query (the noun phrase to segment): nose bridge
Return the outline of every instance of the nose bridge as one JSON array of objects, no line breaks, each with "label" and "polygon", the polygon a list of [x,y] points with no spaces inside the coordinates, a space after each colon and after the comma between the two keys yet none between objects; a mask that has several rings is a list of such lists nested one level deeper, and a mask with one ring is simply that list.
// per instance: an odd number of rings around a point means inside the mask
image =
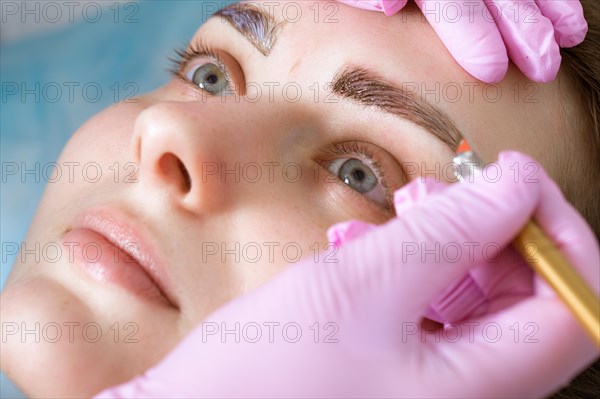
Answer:
[{"label": "nose bridge", "polygon": [[132,144],[135,159],[140,165],[139,181],[143,190],[152,190],[154,195],[158,192],[166,193],[169,199],[185,209],[198,213],[205,213],[227,205],[232,198],[233,180],[216,178],[210,174],[216,168],[232,168],[235,163],[254,162],[274,157],[269,148],[275,147],[264,145],[274,133],[258,120],[260,112],[244,109],[244,105],[233,102],[222,103],[218,98],[205,103],[183,102],[162,102],[153,104],[140,113],[135,123]]},{"label": "nose bridge", "polygon": [[206,131],[213,128],[210,123],[200,121],[198,116],[189,111],[187,104],[174,102],[160,102],[149,107],[140,113],[135,123],[133,141],[134,158],[141,163],[147,161],[151,162],[151,158],[158,156],[162,153],[173,153],[184,158],[192,156],[192,152],[203,152],[207,146],[206,142],[210,140]]},{"label": "nose bridge", "polygon": [[[196,151],[204,159],[224,157],[227,150],[235,146],[242,147],[264,143],[269,140],[278,140],[282,137],[275,131],[277,123],[275,119],[278,115],[270,109],[272,104],[253,103],[247,104],[241,101],[228,100],[224,102],[217,98],[202,103],[169,101],[156,103],[143,110],[139,115],[135,124],[133,142],[134,156],[138,161],[142,159],[141,148],[141,142],[149,140],[160,143],[166,148],[179,148],[179,151],[187,152]],[[272,123],[266,123],[265,115],[270,117]],[[184,149],[184,144],[189,147]]]}]

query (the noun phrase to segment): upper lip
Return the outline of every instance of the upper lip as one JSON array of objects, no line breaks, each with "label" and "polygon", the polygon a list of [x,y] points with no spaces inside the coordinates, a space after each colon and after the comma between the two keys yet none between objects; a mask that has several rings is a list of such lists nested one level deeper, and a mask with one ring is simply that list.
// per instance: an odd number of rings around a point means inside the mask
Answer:
[{"label": "upper lip", "polygon": [[129,216],[125,212],[112,209],[98,209],[81,213],[75,219],[71,228],[87,228],[100,234],[135,260],[149,276],[165,297],[174,307],[179,308],[178,304],[173,293],[171,282],[167,273],[166,264],[155,250],[156,246],[146,232],[136,226]]}]

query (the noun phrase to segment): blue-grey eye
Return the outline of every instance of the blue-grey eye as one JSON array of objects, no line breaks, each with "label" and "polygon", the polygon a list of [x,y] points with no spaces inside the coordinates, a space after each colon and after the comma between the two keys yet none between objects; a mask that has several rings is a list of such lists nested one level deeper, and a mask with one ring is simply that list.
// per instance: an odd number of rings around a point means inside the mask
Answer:
[{"label": "blue-grey eye", "polygon": [[340,179],[341,180],[355,190],[363,194],[368,192],[375,188],[378,182],[377,176],[370,170],[370,168],[361,161],[356,159],[349,159],[342,164],[337,174]]},{"label": "blue-grey eye", "polygon": [[223,94],[229,87],[228,79],[222,70],[221,67],[213,63],[206,63],[201,65],[197,68],[190,71],[191,76],[189,80],[203,90],[204,90],[211,94],[216,95]]},{"label": "blue-grey eye", "polygon": [[386,206],[386,196],[385,191],[380,182],[378,177],[368,164],[358,159],[352,158],[340,158],[330,162],[327,169],[352,189],[381,204]]}]

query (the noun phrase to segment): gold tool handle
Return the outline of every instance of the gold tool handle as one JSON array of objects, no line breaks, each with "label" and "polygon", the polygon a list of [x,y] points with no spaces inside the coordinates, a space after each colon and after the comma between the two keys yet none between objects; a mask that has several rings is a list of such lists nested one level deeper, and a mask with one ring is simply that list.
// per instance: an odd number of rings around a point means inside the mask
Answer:
[{"label": "gold tool handle", "polygon": [[534,222],[530,221],[517,236],[514,242],[516,248],[535,271],[542,276],[571,310],[591,337],[598,348],[600,348],[600,301],[586,282],[579,275],[576,270],[540,228]]}]

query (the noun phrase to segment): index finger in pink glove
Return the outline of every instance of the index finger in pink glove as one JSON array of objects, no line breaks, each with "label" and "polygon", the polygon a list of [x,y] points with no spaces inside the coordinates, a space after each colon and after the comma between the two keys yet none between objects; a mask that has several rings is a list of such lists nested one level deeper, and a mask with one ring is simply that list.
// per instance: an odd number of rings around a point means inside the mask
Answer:
[{"label": "index finger in pink glove", "polygon": [[452,2],[452,16],[448,15],[446,11],[448,2],[441,0],[414,0],[417,4],[437,34],[453,57],[466,71],[479,80],[490,83],[501,81],[507,72],[509,60],[505,44],[496,24],[485,17],[487,10],[483,2],[464,1]]},{"label": "index finger in pink glove", "polygon": [[531,80],[541,82],[548,82],[555,79],[560,67],[561,60],[560,49],[555,39],[554,27],[549,19],[543,15],[536,3],[530,0],[514,0],[508,1],[484,0],[502,35],[511,61]]},{"label": "index finger in pink glove", "polygon": [[548,18],[553,24],[555,32],[555,39],[561,47],[567,48],[575,46],[583,42],[588,30],[588,25],[585,19],[583,9],[579,0],[568,0],[564,1],[546,0],[537,0],[537,4],[542,14]]}]

